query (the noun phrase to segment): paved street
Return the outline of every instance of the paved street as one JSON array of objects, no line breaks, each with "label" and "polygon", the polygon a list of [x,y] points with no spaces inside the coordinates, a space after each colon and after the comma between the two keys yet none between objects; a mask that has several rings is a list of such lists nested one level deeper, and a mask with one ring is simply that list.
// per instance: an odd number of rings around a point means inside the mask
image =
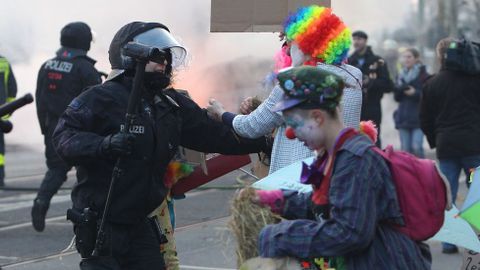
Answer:
[{"label": "paved street", "polygon": [[[5,269],[78,269],[79,257],[74,251],[70,250],[60,254],[69,244],[73,235],[70,223],[65,220],[64,213],[70,204],[69,189],[74,183],[73,171],[63,189],[53,200],[48,216],[46,230],[42,233],[35,232],[30,223],[30,209],[35,193],[28,191],[0,191],[0,265]],[[228,217],[228,202],[234,191],[230,189],[208,189],[191,192],[185,200],[179,200],[176,204],[178,229],[176,233],[179,254],[181,261],[182,269],[235,269],[234,241],[230,236],[226,228],[226,224]],[[25,188],[38,187],[44,172],[43,155],[40,150],[13,144],[8,146],[7,172],[9,177],[6,182],[8,186]],[[430,242],[434,259],[434,270],[452,270],[461,268],[461,254],[449,255],[441,254],[439,242]],[[211,186],[232,186],[240,172],[234,172],[209,184]],[[461,192],[465,192],[464,187]]]}]

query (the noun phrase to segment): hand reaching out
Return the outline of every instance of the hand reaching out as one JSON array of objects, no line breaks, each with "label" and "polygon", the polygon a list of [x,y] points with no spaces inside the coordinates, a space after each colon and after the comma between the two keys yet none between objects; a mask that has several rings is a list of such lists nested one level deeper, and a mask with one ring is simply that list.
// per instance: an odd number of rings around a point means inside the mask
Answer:
[{"label": "hand reaching out", "polygon": [[212,98],[209,100],[209,104],[207,107],[207,111],[209,116],[213,119],[220,122],[222,121],[222,114],[226,112],[223,106],[223,104],[216,100]]},{"label": "hand reaching out", "polygon": [[253,110],[253,97],[247,97],[246,99],[241,102],[240,107],[240,112],[245,115],[250,114]]}]

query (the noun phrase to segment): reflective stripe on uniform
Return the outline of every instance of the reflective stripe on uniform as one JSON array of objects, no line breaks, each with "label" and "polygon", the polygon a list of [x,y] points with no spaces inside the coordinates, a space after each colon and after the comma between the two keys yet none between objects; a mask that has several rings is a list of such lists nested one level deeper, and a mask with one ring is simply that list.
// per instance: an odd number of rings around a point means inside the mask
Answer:
[{"label": "reflective stripe on uniform", "polygon": [[5,158],[4,160],[4,155],[2,154],[0,154],[0,166],[4,166]]},{"label": "reflective stripe on uniform", "polygon": [[0,73],[4,73],[4,80],[5,92],[7,98],[8,96],[8,81],[10,70],[9,64],[7,60],[4,58],[0,58]]},{"label": "reflective stripe on uniform", "polygon": [[[6,101],[7,103],[12,101],[15,100],[15,97],[9,97],[8,85],[8,81],[10,72],[10,67],[8,61],[4,58],[0,58],[0,73],[4,73],[4,81],[5,93]],[[11,115],[6,115],[2,117],[2,120],[8,120],[10,116]],[[3,165],[3,155],[2,157],[2,161],[0,164],[0,166]]]}]

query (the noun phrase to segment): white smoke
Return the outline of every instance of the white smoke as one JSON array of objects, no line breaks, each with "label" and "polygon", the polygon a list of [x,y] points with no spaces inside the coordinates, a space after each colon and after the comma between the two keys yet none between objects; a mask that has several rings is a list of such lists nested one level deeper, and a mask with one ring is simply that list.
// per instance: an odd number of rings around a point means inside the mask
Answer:
[{"label": "white smoke", "polygon": [[[12,60],[20,95],[29,92],[34,93],[37,73],[42,62],[54,56],[55,51],[59,48],[59,37],[61,28],[66,24],[73,21],[85,21],[96,33],[96,40],[88,54],[98,61],[96,67],[104,72],[109,72],[108,53],[108,46],[115,32],[126,23],[137,20],[161,22],[168,26],[173,34],[181,39],[192,55],[192,61],[187,69],[179,72],[176,78],[177,86],[188,90],[194,99],[204,105],[212,93],[227,93],[236,97],[229,100],[237,100],[248,94],[242,90],[228,88],[240,85],[244,87],[250,82],[248,95],[260,89],[259,83],[269,70],[269,66],[264,61],[269,61],[280,46],[276,33],[210,33],[210,0],[141,0],[135,1],[115,0],[87,0],[81,1],[47,0],[37,1],[29,0],[3,1],[2,3],[2,16],[0,16],[0,53]],[[393,27],[400,24],[405,12],[408,8],[410,2],[403,0],[391,0],[387,1],[375,0],[354,1],[350,0],[332,0],[334,12],[344,19],[352,30],[361,29],[373,34],[378,33],[383,27]],[[15,127],[8,139],[12,141],[25,141],[27,133],[31,138],[31,143],[38,145],[43,144],[36,119],[35,107],[31,105],[16,112],[12,118]],[[237,60],[242,72],[234,77],[242,82],[225,82],[228,78],[217,76],[218,65],[236,66]],[[237,107],[230,103],[228,109]]]}]

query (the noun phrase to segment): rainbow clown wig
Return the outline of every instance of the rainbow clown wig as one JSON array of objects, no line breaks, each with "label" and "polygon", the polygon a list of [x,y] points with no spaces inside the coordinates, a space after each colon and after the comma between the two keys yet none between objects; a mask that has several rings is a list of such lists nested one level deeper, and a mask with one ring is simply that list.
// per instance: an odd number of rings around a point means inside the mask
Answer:
[{"label": "rainbow clown wig", "polygon": [[309,55],[316,61],[328,64],[339,64],[345,61],[351,44],[351,32],[339,17],[333,14],[330,8],[313,5],[311,6],[299,8],[296,13],[289,15],[284,23],[284,32],[288,41],[295,41],[304,54]]}]

